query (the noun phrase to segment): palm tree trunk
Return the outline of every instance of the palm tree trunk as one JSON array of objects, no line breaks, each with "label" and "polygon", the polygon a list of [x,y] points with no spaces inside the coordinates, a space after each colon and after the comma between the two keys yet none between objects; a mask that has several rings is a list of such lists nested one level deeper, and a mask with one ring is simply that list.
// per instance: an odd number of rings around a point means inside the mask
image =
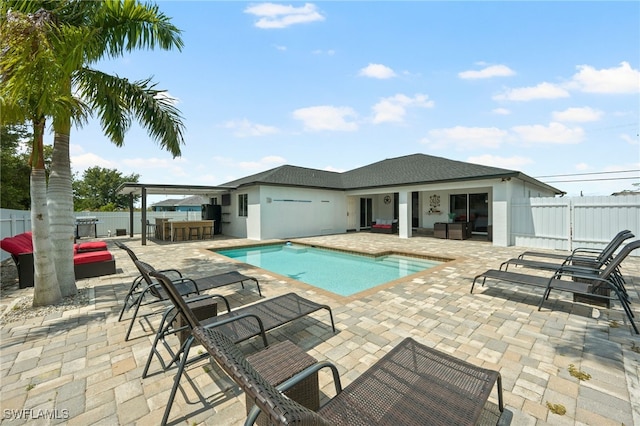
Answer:
[{"label": "palm tree trunk", "polygon": [[59,126],[54,124],[55,130],[53,154],[47,193],[47,202],[50,221],[50,230],[53,249],[53,256],[55,260],[57,277],[62,296],[71,296],[77,293],[73,260],[74,228],[74,215],[72,185],[69,150],[70,119]]},{"label": "palm tree trunk", "polygon": [[61,301],[62,297],[57,278],[55,264],[52,255],[52,246],[49,236],[49,219],[47,209],[46,184],[46,176],[44,164],[43,134],[44,130],[44,118],[38,122],[34,120],[34,142],[31,161],[31,205],[32,237],[34,265],[34,295],[33,306],[39,306],[55,304]]}]

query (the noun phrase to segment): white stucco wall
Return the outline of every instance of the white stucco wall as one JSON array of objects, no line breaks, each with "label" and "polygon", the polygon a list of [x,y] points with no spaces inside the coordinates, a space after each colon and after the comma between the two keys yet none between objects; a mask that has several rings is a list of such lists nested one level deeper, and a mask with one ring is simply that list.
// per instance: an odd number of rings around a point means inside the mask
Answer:
[{"label": "white stucco wall", "polygon": [[267,186],[261,186],[259,192],[260,208],[260,239],[289,238],[340,233],[346,232],[347,226],[347,211],[346,196],[343,191],[336,191],[316,189]]},{"label": "white stucco wall", "polygon": [[[222,229],[223,234],[236,237],[243,238],[259,239],[260,227],[259,187],[255,186],[235,191],[231,193],[231,205],[222,207],[223,216],[222,218],[223,222]],[[248,197],[248,217],[239,216],[238,195],[247,193]]]}]

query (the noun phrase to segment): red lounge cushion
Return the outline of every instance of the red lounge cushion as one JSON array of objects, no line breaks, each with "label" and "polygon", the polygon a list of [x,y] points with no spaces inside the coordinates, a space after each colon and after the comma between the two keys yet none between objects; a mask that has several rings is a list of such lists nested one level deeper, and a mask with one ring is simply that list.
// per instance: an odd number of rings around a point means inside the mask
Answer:
[{"label": "red lounge cushion", "polygon": [[88,242],[76,244],[78,252],[97,251],[103,250],[107,250],[107,243],[103,241],[96,241],[94,242]]},{"label": "red lounge cushion", "polygon": [[386,229],[391,229],[392,227],[392,225],[379,225],[375,224],[377,225],[372,225],[373,228]]},{"label": "red lounge cushion", "polygon": [[26,238],[21,236],[25,234],[21,234],[14,237],[9,237],[5,238],[0,241],[0,248],[8,252],[13,255],[17,255],[27,253],[32,253],[33,249],[30,235]]},{"label": "red lounge cushion", "polygon": [[82,264],[99,262],[111,260],[113,258],[110,252],[105,250],[95,251],[79,253],[74,256],[74,264]]}]

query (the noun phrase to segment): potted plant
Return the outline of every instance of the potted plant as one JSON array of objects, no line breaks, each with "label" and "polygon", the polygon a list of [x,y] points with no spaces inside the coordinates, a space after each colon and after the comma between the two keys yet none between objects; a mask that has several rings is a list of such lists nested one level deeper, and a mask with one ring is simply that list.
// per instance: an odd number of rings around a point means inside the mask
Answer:
[{"label": "potted plant", "polygon": [[456,216],[456,213],[448,213],[449,222],[452,223],[454,220]]}]

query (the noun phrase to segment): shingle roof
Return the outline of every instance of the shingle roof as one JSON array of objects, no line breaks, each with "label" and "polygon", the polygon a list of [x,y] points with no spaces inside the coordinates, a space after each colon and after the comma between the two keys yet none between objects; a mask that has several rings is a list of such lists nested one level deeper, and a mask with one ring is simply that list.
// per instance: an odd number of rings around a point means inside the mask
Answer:
[{"label": "shingle roof", "polygon": [[563,192],[517,171],[481,165],[422,154],[413,154],[405,156],[387,159],[342,173],[331,172],[288,165],[282,166],[226,183],[222,186],[238,187],[255,184],[265,184],[322,188],[348,190],[401,185],[422,184],[505,177],[517,177],[539,185],[545,186],[557,193]]},{"label": "shingle roof", "polygon": [[339,173],[288,165],[284,165],[279,167],[226,183],[222,186],[233,186],[237,187],[245,185],[258,183],[278,185],[312,187],[338,189],[343,189],[341,174]]},{"label": "shingle roof", "polygon": [[343,173],[344,189],[351,189],[390,186],[390,185],[430,183],[512,176],[518,175],[517,171],[485,166],[422,154],[414,154],[405,156],[387,159]]}]

